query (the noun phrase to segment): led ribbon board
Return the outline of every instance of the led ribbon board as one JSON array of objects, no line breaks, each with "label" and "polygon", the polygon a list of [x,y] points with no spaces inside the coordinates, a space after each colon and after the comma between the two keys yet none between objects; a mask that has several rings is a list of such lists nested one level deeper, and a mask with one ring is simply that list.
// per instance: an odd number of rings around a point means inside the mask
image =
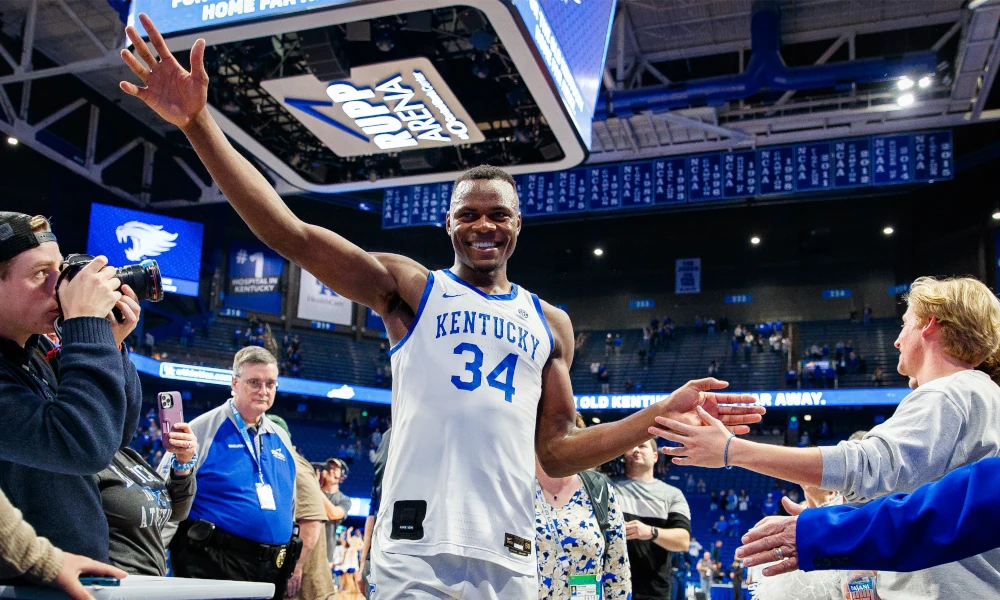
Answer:
[{"label": "led ribbon board", "polygon": [[163,36],[214,28],[230,26],[255,20],[271,18],[312,10],[355,3],[359,0],[266,0],[132,0],[129,16],[129,24],[138,25],[137,14],[144,13],[150,16]]},{"label": "led ribbon board", "polygon": [[[839,406],[896,405],[912,391],[905,388],[876,388],[871,389],[811,390],[788,390],[747,392],[755,397],[758,405],[770,408],[785,408]],[[278,377],[279,392],[334,399],[383,404],[391,404],[391,390],[336,383],[285,377]],[[232,370],[162,362],[136,354],[129,354],[130,358],[139,372],[165,379],[225,386],[231,385]],[[577,410],[640,410],[665,398],[670,394],[664,393],[636,394],[574,395]]]},{"label": "led ribbon board", "polygon": [[352,69],[350,81],[320,82],[313,74],[265,81],[260,85],[312,131],[322,142],[342,156],[356,156],[408,149],[425,149],[482,142],[485,138],[430,61],[423,57],[376,64]]}]

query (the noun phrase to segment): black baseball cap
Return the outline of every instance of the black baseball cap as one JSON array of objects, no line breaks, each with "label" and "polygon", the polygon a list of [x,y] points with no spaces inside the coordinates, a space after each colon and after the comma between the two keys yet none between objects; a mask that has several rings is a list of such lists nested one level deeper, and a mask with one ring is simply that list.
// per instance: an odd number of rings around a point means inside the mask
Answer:
[{"label": "black baseball cap", "polygon": [[30,223],[33,217],[23,213],[0,211],[0,262],[5,262],[26,251],[34,248],[45,242],[56,241],[56,236],[51,232],[33,232]]}]

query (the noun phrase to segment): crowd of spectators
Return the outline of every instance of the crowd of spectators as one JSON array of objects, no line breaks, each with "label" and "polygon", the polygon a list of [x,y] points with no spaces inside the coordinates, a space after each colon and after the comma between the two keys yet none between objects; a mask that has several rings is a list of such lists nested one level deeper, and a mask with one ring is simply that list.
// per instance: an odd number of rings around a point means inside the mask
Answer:
[{"label": "crowd of spectators", "polygon": [[279,372],[282,376],[297,377],[302,377],[301,361],[302,357],[301,353],[302,351],[301,342],[297,334],[293,335],[285,334],[278,349],[279,355]]},{"label": "crowd of spectators", "polygon": [[[803,347],[802,355],[797,368],[790,368],[786,373],[785,379],[788,386],[828,387],[836,385],[837,379],[846,374],[856,374],[867,375],[868,366],[864,356],[855,349],[853,340],[848,339],[846,343],[842,340],[837,342],[832,349],[828,343],[813,342],[807,347]],[[883,371],[879,367],[872,377],[872,386],[877,387],[885,384],[886,379]]]},{"label": "crowd of spectators", "polygon": [[759,353],[763,353],[767,347],[771,352],[789,354],[791,347],[791,339],[784,335],[782,321],[760,323],[754,326],[739,324],[733,329],[733,333],[730,340],[731,358],[732,363],[738,363],[741,347],[744,362],[750,362],[752,354],[755,349]]},{"label": "crowd of spectators", "polygon": [[374,382],[375,386],[380,388],[391,389],[392,385],[392,372],[389,348],[386,342],[380,342],[379,351],[375,361]]}]

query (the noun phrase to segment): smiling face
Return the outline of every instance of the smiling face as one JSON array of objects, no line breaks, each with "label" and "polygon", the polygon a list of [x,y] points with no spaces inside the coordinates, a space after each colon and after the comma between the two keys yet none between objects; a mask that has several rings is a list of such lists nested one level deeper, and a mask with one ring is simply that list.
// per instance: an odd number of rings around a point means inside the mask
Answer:
[{"label": "smiling face", "polygon": [[458,262],[478,273],[490,273],[502,268],[513,253],[522,222],[516,192],[508,182],[502,180],[484,179],[461,181],[455,186],[450,210],[446,218],[446,229],[451,238]]},{"label": "smiling face", "polygon": [[62,257],[57,242],[51,241],[43,243],[12,258],[5,266],[3,276],[0,280],[0,306],[4,307],[3,321],[0,325],[0,335],[23,345],[31,335],[52,333],[54,320],[60,315],[56,300],[55,289],[62,261]]}]

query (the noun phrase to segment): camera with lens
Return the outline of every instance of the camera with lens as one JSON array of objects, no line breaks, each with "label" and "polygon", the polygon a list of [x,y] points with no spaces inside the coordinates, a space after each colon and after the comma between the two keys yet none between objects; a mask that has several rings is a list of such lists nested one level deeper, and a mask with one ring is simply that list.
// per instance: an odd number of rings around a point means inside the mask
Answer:
[{"label": "camera with lens", "polygon": [[[156,302],[162,300],[164,294],[160,269],[156,261],[148,259],[138,264],[116,268],[115,275],[120,281],[122,285],[129,285],[140,301],[145,300]],[[81,254],[73,254],[66,257],[63,270],[60,275],[57,287],[64,281],[69,281],[82,269],[95,259],[91,255]],[[113,308],[113,314],[118,321],[122,321],[123,317],[119,309]]]}]

